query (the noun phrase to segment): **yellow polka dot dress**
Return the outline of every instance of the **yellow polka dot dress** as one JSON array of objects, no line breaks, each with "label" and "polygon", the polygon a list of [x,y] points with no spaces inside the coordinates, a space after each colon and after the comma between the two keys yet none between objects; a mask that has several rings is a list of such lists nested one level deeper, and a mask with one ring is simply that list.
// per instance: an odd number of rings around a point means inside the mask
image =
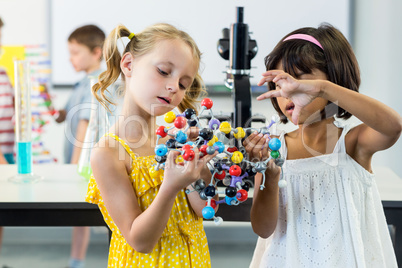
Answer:
[{"label": "yellow polka dot dress", "polygon": [[[112,232],[112,237],[110,243],[108,263],[108,267],[148,267],[152,268],[161,267],[184,267],[198,267],[203,268],[210,267],[210,256],[202,219],[195,214],[188,201],[184,190],[180,191],[176,198],[166,227],[153,251],[147,254],[137,252],[129,246],[110,216],[104,204],[95,180],[91,175],[86,198],[86,202],[97,204],[100,209],[105,221]],[[139,207],[144,211],[150,206],[158,192],[163,179],[163,175],[158,178],[152,178],[149,174],[149,168],[155,163],[154,156],[140,157],[136,157],[127,144],[121,139],[113,134],[106,134],[120,142],[133,159],[130,180],[138,200]]]}]

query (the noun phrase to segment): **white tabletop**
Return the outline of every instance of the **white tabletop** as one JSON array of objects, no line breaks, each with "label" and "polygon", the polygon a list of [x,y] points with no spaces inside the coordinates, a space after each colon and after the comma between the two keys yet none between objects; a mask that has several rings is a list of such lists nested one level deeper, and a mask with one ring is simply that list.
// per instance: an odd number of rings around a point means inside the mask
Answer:
[{"label": "white tabletop", "polygon": [[18,174],[16,165],[0,165],[0,202],[85,202],[85,197],[87,190],[88,181],[77,174],[77,165],[67,164],[41,164],[39,165],[33,165],[32,170],[35,175],[43,176],[43,179],[35,183],[15,183],[8,180],[11,177]]},{"label": "white tabletop", "polygon": [[[17,174],[17,165],[0,165],[0,202],[85,202],[85,198],[88,182],[77,174],[77,165],[65,164],[41,164],[33,166],[33,173],[39,175],[43,176],[43,180],[35,183],[13,183],[7,179]],[[376,176],[376,180],[382,201],[402,201],[402,179],[390,169],[386,167],[374,167],[373,169]],[[252,196],[252,192],[248,195]]]},{"label": "white tabletop", "polygon": [[[394,172],[388,167],[379,166],[377,167],[373,167],[373,171],[376,178],[376,182],[380,195],[382,201],[402,201],[402,179]],[[250,189],[249,193],[249,197],[253,197],[253,191],[256,189]]]}]

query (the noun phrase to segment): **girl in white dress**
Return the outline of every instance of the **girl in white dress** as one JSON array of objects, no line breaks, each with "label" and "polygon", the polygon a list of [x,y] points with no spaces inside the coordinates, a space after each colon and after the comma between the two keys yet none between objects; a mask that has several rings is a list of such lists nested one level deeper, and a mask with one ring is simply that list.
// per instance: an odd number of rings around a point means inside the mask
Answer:
[{"label": "girl in white dress", "polygon": [[[284,160],[282,178],[286,182],[283,188],[279,188],[280,168],[271,161],[266,173],[265,189],[260,192],[261,176],[255,176],[255,188],[251,216],[253,231],[260,236],[250,267],[309,267],[331,267],[369,267],[378,268],[398,267],[371,165],[372,156],[375,152],[389,148],[398,140],[402,129],[402,118],[397,112],[376,100],[359,93],[360,77],[358,64],[350,44],[339,30],[328,24],[323,24],[318,28],[301,28],[285,36],[265,59],[266,70],[259,85],[268,84],[268,92],[259,96],[257,100],[270,99],[285,124],[289,119],[299,127],[295,131],[280,135],[282,146],[280,152]],[[244,145],[251,159],[263,159],[268,157],[268,137],[253,133],[245,140]],[[353,127],[345,121],[353,115],[363,123]],[[335,116],[343,120],[335,120]]]}]

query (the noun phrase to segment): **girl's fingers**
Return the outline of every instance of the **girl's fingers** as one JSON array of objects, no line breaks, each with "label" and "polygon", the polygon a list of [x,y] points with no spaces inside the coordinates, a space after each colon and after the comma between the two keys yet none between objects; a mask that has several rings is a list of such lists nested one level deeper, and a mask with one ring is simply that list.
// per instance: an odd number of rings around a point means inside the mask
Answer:
[{"label": "girl's fingers", "polygon": [[269,77],[264,77],[256,84],[259,86],[261,86],[268,82],[273,81],[271,80],[275,77],[271,76],[267,76]]},{"label": "girl's fingers", "polygon": [[265,72],[261,75],[265,77],[270,76],[277,76],[279,74],[285,73],[284,71],[280,70],[270,70]]},{"label": "girl's fingers", "polygon": [[243,146],[245,147],[250,143],[250,139],[251,140],[259,133],[255,132],[251,134],[243,141]]},{"label": "girl's fingers", "polygon": [[286,73],[282,73],[277,75],[272,79],[272,82],[276,83],[280,80],[289,78],[289,75]]},{"label": "girl's fingers", "polygon": [[268,135],[266,135],[268,134],[264,135],[263,139],[265,139],[265,142],[261,151],[262,160],[264,160],[268,158],[269,157],[268,146],[269,141],[268,139]]},{"label": "girl's fingers", "polygon": [[275,97],[281,97],[281,90],[272,90],[270,91],[269,91],[260,95],[255,99],[259,100],[262,100]]},{"label": "girl's fingers", "polygon": [[215,153],[211,155],[206,155],[202,158],[199,161],[199,166],[201,169],[205,166],[206,166],[207,163],[215,157],[218,153],[216,150]]},{"label": "girl's fingers", "polygon": [[194,141],[199,135],[199,128],[197,127],[190,127],[187,132],[188,138],[190,141]]},{"label": "girl's fingers", "polygon": [[256,158],[260,158],[260,152],[264,145],[265,141],[265,140],[262,135],[263,134],[257,134],[259,135],[255,135],[252,139],[251,138],[245,147],[245,150],[249,153],[250,159]]},{"label": "girl's fingers", "polygon": [[170,168],[170,167],[174,167],[176,165],[175,161],[176,159],[180,154],[180,152],[176,151],[170,151],[167,156],[166,163],[165,167]]},{"label": "girl's fingers", "polygon": [[263,78],[257,83],[258,86],[262,86],[264,84],[268,82],[273,81],[274,78],[279,74],[283,73],[283,71],[271,70],[272,71],[268,71],[262,74]]}]

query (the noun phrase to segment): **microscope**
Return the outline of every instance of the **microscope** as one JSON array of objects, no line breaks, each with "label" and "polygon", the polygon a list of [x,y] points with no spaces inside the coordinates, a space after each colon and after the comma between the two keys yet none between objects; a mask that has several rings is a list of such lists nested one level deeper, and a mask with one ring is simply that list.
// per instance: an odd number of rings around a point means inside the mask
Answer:
[{"label": "microscope", "polygon": [[265,123],[265,119],[261,117],[253,117],[251,111],[251,92],[250,77],[251,61],[257,53],[258,49],[256,41],[250,38],[249,34],[248,25],[243,22],[244,18],[244,7],[237,7],[237,22],[232,24],[229,31],[228,27],[222,30],[223,38],[219,39],[217,47],[218,52],[222,58],[229,61],[229,66],[226,75],[225,84],[232,92],[232,97],[234,101],[234,111],[232,115],[232,124],[236,127],[250,127],[252,122],[261,122]]}]

